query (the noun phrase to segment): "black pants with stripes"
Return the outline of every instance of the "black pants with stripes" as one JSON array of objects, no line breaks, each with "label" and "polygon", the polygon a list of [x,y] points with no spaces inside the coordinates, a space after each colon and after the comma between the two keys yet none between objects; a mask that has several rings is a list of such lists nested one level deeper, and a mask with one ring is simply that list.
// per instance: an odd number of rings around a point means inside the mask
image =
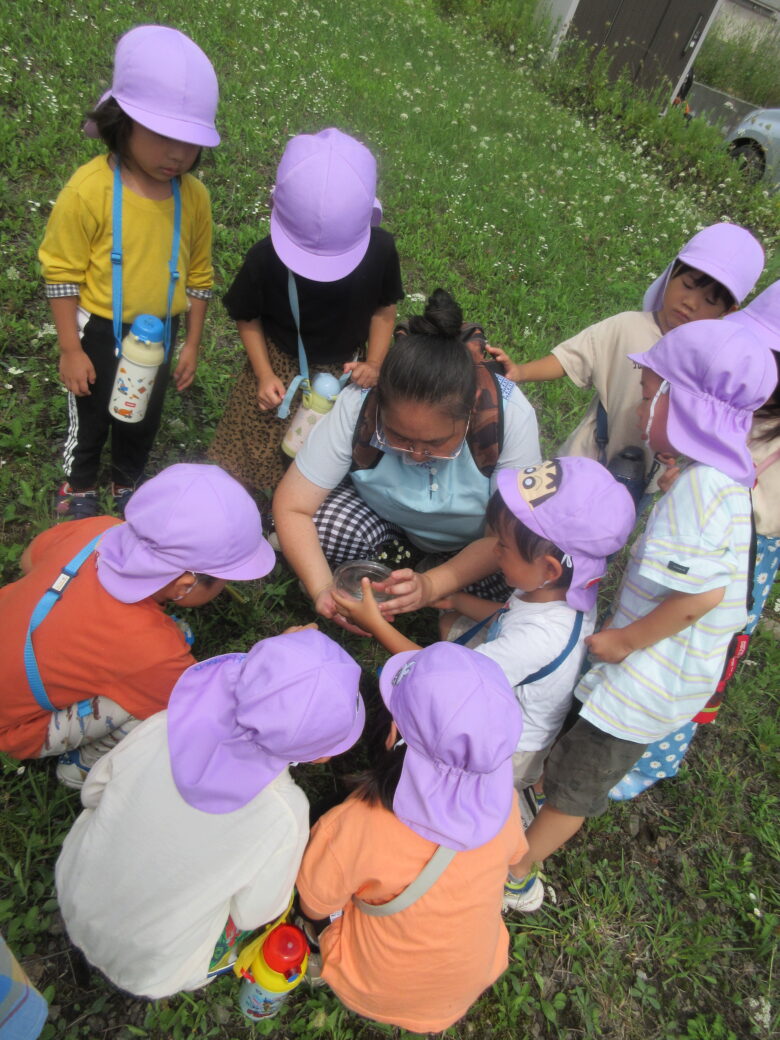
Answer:
[{"label": "black pants with stripes", "polygon": [[[88,396],[68,395],[69,425],[63,457],[66,478],[76,492],[96,487],[103,447],[111,433],[111,479],[119,485],[134,487],[141,477],[160,424],[162,408],[170,374],[172,348],[167,362],[160,367],[149,400],[144,419],[137,423],[124,422],[110,415],[108,407],[114,383],[117,363],[112,321],[91,314],[82,332],[82,347],[95,368],[96,380]],[[175,342],[178,318],[173,318],[171,341]],[[123,337],[130,326],[124,325]]]}]

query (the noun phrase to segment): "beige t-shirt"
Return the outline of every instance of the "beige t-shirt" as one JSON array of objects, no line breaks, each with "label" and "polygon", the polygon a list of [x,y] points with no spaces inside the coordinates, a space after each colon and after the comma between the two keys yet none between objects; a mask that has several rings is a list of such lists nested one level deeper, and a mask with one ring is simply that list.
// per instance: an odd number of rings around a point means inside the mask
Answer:
[{"label": "beige t-shirt", "polygon": [[[761,464],[771,459],[780,449],[780,437],[758,442],[754,441],[769,424],[766,420],[754,422],[749,443],[750,453],[759,471],[756,484],[752,492],[753,506],[757,533],[774,538],[780,537],[780,458],[775,458],[761,471]],[[777,421],[770,419],[770,424]]]},{"label": "beige t-shirt", "polygon": [[552,352],[576,386],[583,388],[593,387],[597,393],[581,422],[561,447],[560,454],[598,458],[596,439],[596,411],[600,399],[608,414],[609,441],[607,447],[608,460],[631,444],[644,448],[647,471],[652,461],[652,453],[641,437],[636,409],[641,401],[640,371],[628,357],[627,353],[643,353],[650,349],[662,335],[652,312],[620,312],[589,327],[555,347]]}]

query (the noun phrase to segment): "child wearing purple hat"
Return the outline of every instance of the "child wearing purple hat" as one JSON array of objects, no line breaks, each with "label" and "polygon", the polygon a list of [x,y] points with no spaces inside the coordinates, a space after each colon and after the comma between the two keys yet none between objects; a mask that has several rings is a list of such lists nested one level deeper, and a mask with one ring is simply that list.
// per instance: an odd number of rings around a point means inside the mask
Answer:
[{"label": "child wearing purple hat", "polygon": [[[647,790],[660,780],[675,777],[699,725],[713,722],[717,717],[726,687],[738,661],[746,655],[750,639],[757,626],[780,564],[780,385],[769,399],[755,414],[748,445],[755,468],[755,482],[751,494],[756,534],[756,553],[753,571],[753,583],[748,610],[748,620],[742,635],[736,638],[722,679],[714,695],[694,719],[648,747],[632,769],[609,793],[612,800],[628,800]],[[780,280],[753,299],[748,306],[727,317],[726,321],[741,326],[763,341],[773,352],[780,374]],[[668,467],[663,483],[670,485],[679,473],[679,466]]]},{"label": "child wearing purple hat", "polygon": [[[79,168],[61,192],[50,215],[39,257],[60,347],[59,375],[69,394],[69,425],[64,452],[65,482],[58,491],[57,516],[79,519],[98,515],[97,482],[102,448],[111,433],[112,491],[119,513],[141,477],[158,428],[180,316],[184,315],[186,336],[173,371],[173,381],[180,392],[193,382],[208,301],[212,295],[211,216],[208,191],[192,173],[203,147],[214,147],[221,141],[213,124],[219,95],[215,72],[203,51],[183,33],[165,26],[143,25],[124,34],[117,43],[112,84],[90,115],[84,132],[103,140],[109,151]],[[110,416],[109,405],[121,343],[131,323],[142,314],[164,319],[165,359],[157,374],[144,418],[135,424]]]},{"label": "child wearing purple hat", "polygon": [[[608,464],[625,448],[636,445],[635,412],[641,398],[638,372],[626,358],[627,352],[641,353],[650,349],[664,333],[694,320],[718,318],[734,310],[751,290],[764,268],[764,254],[761,245],[747,229],[725,222],[708,227],[695,234],[645,294],[642,311],[622,312],[587,328],[554,348],[545,358],[517,364],[501,350],[491,351],[504,364],[508,377],[520,383],[551,380],[567,376],[580,388],[595,388],[596,394],[584,417],[559,450],[561,455],[583,455]],[[645,444],[644,473],[648,472],[652,463],[652,454]]]},{"label": "child wearing purple hat", "polygon": [[[513,757],[515,787],[522,792],[540,780],[545,760],[571,706],[572,694],[586,653],[585,639],[593,633],[596,619],[597,585],[607,570],[607,558],[623,547],[635,523],[635,509],[629,492],[598,462],[580,457],[563,457],[520,469],[501,470],[497,477],[497,489],[488,503],[487,524],[496,537],[495,557],[505,581],[514,591],[505,605],[459,591],[447,598],[440,624],[441,637],[463,643],[498,664],[511,684],[524,714],[523,732]],[[366,581],[363,601],[333,594],[342,613],[381,642],[392,653],[420,648],[385,620]],[[457,579],[451,562],[436,567],[436,580],[453,585]]]},{"label": "child wearing purple hat", "polygon": [[454,1023],[507,967],[508,935],[500,914],[502,885],[508,863],[526,848],[512,784],[512,755],[522,728],[521,712],[500,666],[464,647],[439,642],[423,650],[398,654],[387,661],[380,678],[380,692],[390,715],[384,714],[381,756],[359,780],[359,786],[344,803],[325,814],[315,826],[297,881],[302,911],[312,921],[328,924],[321,934],[322,976],[348,1007],[369,1018],[421,1033],[438,1032]]},{"label": "child wearing purple hat", "polygon": [[83,810],[65,840],[55,873],[60,907],[70,938],[114,984],[136,995],[159,998],[202,985],[238,937],[276,918],[287,906],[308,835],[308,803],[288,772],[290,763],[321,762],[350,748],[363,732],[364,708],[358,689],[361,668],[334,642],[308,625],[258,642],[248,654],[231,653],[194,665],[181,676],[171,695],[168,708],[146,720],[94,767],[82,791]]},{"label": "child wearing purple hat", "polygon": [[195,662],[181,628],[164,612],[167,603],[196,608],[214,600],[228,580],[251,580],[264,576],[275,566],[275,554],[264,538],[258,508],[240,484],[215,465],[181,464],[169,467],[143,485],[128,502],[124,524],[111,517],[92,518],[56,526],[35,538],[22,557],[23,578],[0,590],[0,624],[3,646],[0,674],[0,750],[19,758],[60,756],[57,774],[69,786],[80,787],[91,765],[142,719],[165,707],[176,680]]},{"label": "child wearing purple hat", "polygon": [[284,400],[288,408],[290,387],[302,372],[300,352],[303,348],[310,375],[320,370],[338,377],[347,372],[358,387],[373,387],[393,334],[397,302],[403,298],[399,260],[392,235],[380,227],[381,207],[376,198],[376,161],[362,142],[332,127],[315,134],[299,134],[288,142],[278,168],[273,190],[270,235],[251,247],[224,300],[247,354],[246,363],[230,396],[208,455],[253,491],[269,498],[286,469],[280,443],[289,421],[276,415]]},{"label": "child wearing purple hat", "polygon": [[671,331],[647,352],[628,356],[641,367],[642,403],[639,410],[640,426],[652,450],[693,460],[653,509],[644,534],[635,542],[610,626],[586,640],[597,663],[580,681],[574,695],[583,703],[579,719],[552,751],[545,770],[546,801],[528,831],[529,852],[511,868],[504,906],[521,911],[539,906],[542,885],[531,869],[577,833],[586,817],[600,815],[608,806],[608,793],[651,743],[692,718],[706,703],[718,683],[732,634],[744,627],[750,529],[750,494],[755,472],[747,443],[754,412],[764,404],[776,386],[777,370],[771,350],[738,325],[713,320],[689,323]]}]

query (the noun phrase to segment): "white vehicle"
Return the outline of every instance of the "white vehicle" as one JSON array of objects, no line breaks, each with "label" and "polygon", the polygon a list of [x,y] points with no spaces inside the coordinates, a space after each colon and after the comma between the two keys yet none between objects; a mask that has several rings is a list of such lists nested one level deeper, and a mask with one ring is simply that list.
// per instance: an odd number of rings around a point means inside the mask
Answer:
[{"label": "white vehicle", "polygon": [[755,110],[742,120],[728,136],[730,154],[742,163],[746,174],[753,182],[766,181],[768,186],[780,187],[780,108],[765,108]]}]

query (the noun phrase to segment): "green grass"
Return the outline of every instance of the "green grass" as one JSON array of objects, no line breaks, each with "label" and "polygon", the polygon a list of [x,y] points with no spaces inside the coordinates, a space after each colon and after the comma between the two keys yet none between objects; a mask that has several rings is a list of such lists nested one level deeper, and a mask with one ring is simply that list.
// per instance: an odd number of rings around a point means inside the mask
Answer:
[{"label": "green grass", "polygon": [[745,24],[726,17],[718,19],[707,36],[696,59],[695,72],[697,80],[760,107],[780,107],[780,27],[775,23]]},{"label": "green grass", "polygon": [[[508,19],[511,6],[481,5],[506,16],[511,40],[459,15],[444,20],[429,0],[366,0],[358,6],[319,0],[137,3],[132,9],[109,0],[20,2],[7,13],[0,59],[0,242],[0,571],[12,581],[22,547],[48,523],[67,409],[56,378],[55,341],[37,272],[36,250],[52,200],[68,175],[97,148],[80,134],[81,117],[107,84],[114,38],[141,20],[162,20],[190,32],[212,58],[220,77],[222,143],[201,165],[213,201],[218,289],[225,290],[246,249],[268,229],[268,193],[277,161],[290,134],[334,124],[360,135],[377,153],[386,226],[397,235],[407,293],[421,296],[441,284],[459,296],[467,317],[484,322],[493,341],[528,359],[546,354],[556,342],[606,315],[639,306],[645,288],[692,233],[712,220],[747,216],[767,247],[770,265],[762,284],[778,276],[776,202],[727,175],[716,181],[693,162],[683,126],[667,121],[667,153],[658,148],[664,123],[648,132],[640,119],[647,103],[607,91],[594,74],[550,68],[541,59],[537,37]],[[772,638],[759,638],[717,725],[701,734],[679,778],[596,821],[547,865],[559,899],[530,920],[512,922],[511,970],[448,1035],[458,1037],[642,1040],[724,1040],[769,1037],[778,1024],[773,983],[777,928],[777,696],[780,656]],[[151,1003],[128,999],[95,975],[81,987],[53,902],[52,873],[58,847],[78,808],[78,799],[55,783],[51,763],[4,763],[0,833],[0,926],[53,1006],[47,1039],[271,1035],[376,1040],[394,1032],[359,1020],[326,992],[296,994],[280,1022],[257,1028],[244,1024],[235,1006],[237,985],[224,978],[202,993]],[[203,362],[193,391],[170,396],[151,468],[202,457],[241,358],[238,340],[218,302],[209,315]],[[199,656],[246,648],[257,639],[312,616],[294,581],[280,567],[262,587],[240,587],[244,602],[226,597],[192,616]],[[577,422],[588,396],[563,382],[530,388],[547,450],[555,447]],[[368,669],[383,659],[380,651],[353,636],[344,643]],[[324,766],[302,780],[314,795],[333,786],[333,773]],[[433,638],[433,618],[428,614],[403,621],[425,643]]]}]

